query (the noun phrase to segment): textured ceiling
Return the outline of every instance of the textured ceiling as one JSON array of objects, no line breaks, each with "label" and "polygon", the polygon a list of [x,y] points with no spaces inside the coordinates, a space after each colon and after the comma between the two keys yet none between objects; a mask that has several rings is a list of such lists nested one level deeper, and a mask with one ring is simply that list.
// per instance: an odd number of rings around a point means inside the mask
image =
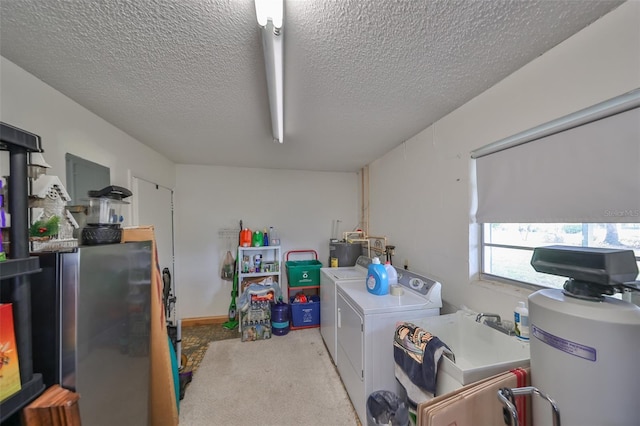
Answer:
[{"label": "textured ceiling", "polygon": [[355,171],[377,158],[618,6],[622,1],[564,0],[285,0],[284,46],[285,80],[285,133],[283,145],[272,142],[263,56],[253,0],[117,0],[111,1],[55,0],[1,0],[0,5],[0,54],[130,135],[177,163],[336,171]]}]

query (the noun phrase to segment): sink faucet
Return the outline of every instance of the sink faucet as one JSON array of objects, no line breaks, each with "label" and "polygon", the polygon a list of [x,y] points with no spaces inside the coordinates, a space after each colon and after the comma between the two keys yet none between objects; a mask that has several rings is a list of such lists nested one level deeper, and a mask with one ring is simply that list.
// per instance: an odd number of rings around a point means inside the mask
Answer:
[{"label": "sink faucet", "polygon": [[479,313],[476,318],[476,322],[483,323],[482,318],[495,318],[497,323],[501,323],[501,319],[500,315],[496,314],[488,313]]},{"label": "sink faucet", "polygon": [[[515,333],[513,329],[502,323],[501,317],[497,314],[487,313],[479,313],[476,318],[476,322],[489,326],[489,327],[499,331],[510,336],[514,335]],[[482,318],[495,318],[495,321],[483,321]]]}]

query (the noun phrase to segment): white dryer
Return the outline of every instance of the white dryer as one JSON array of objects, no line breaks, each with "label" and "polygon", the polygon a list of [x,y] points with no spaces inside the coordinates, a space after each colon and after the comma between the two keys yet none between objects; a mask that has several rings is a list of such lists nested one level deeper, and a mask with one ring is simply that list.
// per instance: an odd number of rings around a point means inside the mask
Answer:
[{"label": "white dryer", "polygon": [[442,304],[440,283],[409,271],[396,269],[398,273],[398,282],[402,291],[402,295],[375,295],[368,292],[364,281],[340,281],[337,285],[337,328],[336,332],[337,342],[336,350],[338,371],[361,422],[367,423],[366,400],[373,391],[388,390],[402,396],[404,391],[395,376],[395,364],[393,352],[393,343],[396,323],[400,321],[411,321],[439,315]]},{"label": "white dryer", "polygon": [[337,334],[336,336],[337,318],[336,304],[337,298],[337,284],[343,282],[358,282],[365,286],[368,269],[371,259],[365,256],[360,256],[357,260],[355,265],[350,267],[321,268],[320,285],[320,328],[321,334],[333,362],[337,365]]}]

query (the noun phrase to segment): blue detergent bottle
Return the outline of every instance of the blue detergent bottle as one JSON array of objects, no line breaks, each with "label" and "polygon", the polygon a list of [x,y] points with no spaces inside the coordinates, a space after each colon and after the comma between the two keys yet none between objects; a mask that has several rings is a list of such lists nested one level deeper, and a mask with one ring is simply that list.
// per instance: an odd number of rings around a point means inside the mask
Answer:
[{"label": "blue detergent bottle", "polygon": [[367,289],[370,293],[377,295],[387,295],[389,292],[389,284],[388,277],[385,266],[381,264],[379,259],[376,257],[372,259],[372,263],[368,267],[368,271],[366,283]]}]

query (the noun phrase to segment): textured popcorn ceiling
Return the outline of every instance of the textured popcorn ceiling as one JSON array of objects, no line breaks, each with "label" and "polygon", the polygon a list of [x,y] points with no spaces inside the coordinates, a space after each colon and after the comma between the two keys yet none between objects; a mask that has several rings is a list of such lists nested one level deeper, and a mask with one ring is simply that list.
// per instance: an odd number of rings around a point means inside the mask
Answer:
[{"label": "textured popcorn ceiling", "polygon": [[51,0],[2,0],[0,4],[0,54],[119,128],[178,163],[318,170],[354,171],[374,160],[618,6],[622,1],[501,0],[285,0],[285,119],[284,145],[272,142],[263,57],[253,0],[115,0],[111,1]]}]

